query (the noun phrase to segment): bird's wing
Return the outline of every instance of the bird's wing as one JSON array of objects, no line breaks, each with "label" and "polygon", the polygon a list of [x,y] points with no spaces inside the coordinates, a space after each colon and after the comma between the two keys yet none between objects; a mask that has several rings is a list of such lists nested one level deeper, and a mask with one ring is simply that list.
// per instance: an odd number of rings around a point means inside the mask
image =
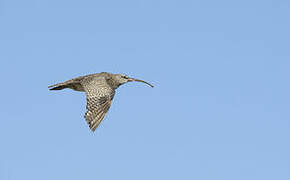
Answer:
[{"label": "bird's wing", "polygon": [[82,86],[83,86],[86,93],[87,99],[87,111],[85,114],[85,118],[89,126],[92,131],[95,131],[96,129],[102,121],[107,113],[112,103],[112,102],[115,92],[107,83],[106,79],[102,77],[93,78],[89,78],[82,82]]}]

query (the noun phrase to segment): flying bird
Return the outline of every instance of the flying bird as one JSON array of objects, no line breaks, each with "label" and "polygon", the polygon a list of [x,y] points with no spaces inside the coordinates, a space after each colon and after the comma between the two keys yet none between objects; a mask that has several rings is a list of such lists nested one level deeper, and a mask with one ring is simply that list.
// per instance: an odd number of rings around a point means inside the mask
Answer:
[{"label": "flying bird", "polygon": [[136,81],[144,83],[152,87],[155,87],[149,83],[145,81],[129,77],[123,74],[114,74],[106,72],[101,73],[91,74],[90,75],[82,76],[60,83],[49,86],[50,90],[61,90],[67,88],[72,89],[76,91],[81,91],[86,93],[87,104],[86,107],[87,110],[84,116],[91,130],[95,131],[104,118],[108,111],[112,103],[115,93],[115,91],[119,86],[128,82]]}]

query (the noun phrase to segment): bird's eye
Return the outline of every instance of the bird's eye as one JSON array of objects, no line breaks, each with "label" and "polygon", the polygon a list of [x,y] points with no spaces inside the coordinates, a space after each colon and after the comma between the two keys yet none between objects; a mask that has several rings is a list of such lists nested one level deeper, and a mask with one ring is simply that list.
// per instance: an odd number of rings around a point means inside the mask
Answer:
[{"label": "bird's eye", "polygon": [[123,76],[122,77],[122,78],[127,79],[129,79],[129,77],[125,75]]}]

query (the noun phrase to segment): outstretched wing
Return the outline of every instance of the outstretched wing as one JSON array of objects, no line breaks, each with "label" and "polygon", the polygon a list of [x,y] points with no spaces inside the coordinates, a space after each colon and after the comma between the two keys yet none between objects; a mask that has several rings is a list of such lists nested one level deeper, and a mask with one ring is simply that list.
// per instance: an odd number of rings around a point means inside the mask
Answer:
[{"label": "outstretched wing", "polygon": [[95,78],[90,78],[85,80],[82,82],[82,86],[83,86],[87,96],[87,111],[85,114],[85,118],[89,126],[92,131],[95,131],[96,129],[102,121],[107,113],[112,103],[112,102],[115,92],[107,83],[106,79],[103,77],[93,77]]}]

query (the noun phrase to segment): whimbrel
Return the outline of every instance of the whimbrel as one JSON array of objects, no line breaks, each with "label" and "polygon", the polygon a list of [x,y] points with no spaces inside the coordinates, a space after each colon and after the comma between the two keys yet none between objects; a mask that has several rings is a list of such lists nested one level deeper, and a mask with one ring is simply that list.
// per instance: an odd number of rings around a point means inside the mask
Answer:
[{"label": "whimbrel", "polygon": [[121,85],[132,81],[136,81],[145,83],[152,87],[154,86],[145,81],[133,78],[128,77],[127,75],[121,74],[115,74],[104,72],[101,73],[91,74],[90,75],[82,76],[60,83],[53,85],[49,86],[50,90],[61,90],[65,88],[69,88],[78,91],[83,91],[86,93],[87,101],[87,111],[85,114],[85,118],[91,130],[95,131],[104,118],[108,111],[112,103],[113,98],[115,94],[115,90]]}]

